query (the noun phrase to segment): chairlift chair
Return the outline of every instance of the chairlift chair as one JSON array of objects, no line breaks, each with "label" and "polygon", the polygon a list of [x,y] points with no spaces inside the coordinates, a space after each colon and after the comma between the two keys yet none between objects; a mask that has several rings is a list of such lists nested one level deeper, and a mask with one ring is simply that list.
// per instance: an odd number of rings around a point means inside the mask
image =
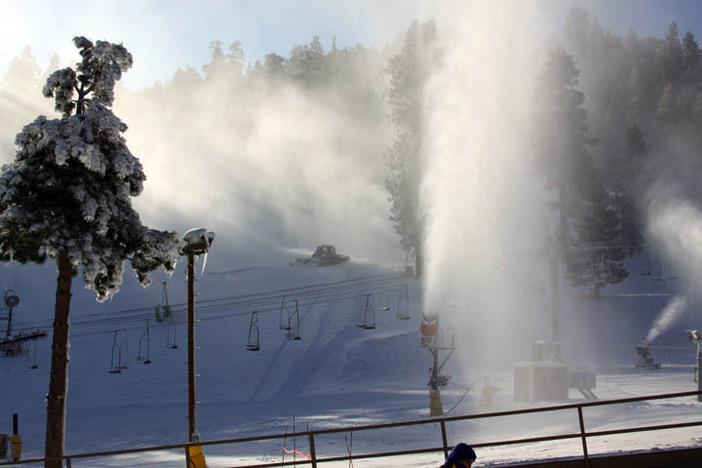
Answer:
[{"label": "chairlift chair", "polygon": [[286,325],[284,319],[284,311],[285,301],[286,295],[283,295],[282,298],[280,312],[280,317],[279,328],[282,330],[287,330]]},{"label": "chairlift chair", "polygon": [[390,291],[386,291],[386,281],[385,279],[381,285],[380,291],[378,295],[378,308],[382,311],[386,311],[390,310]]},{"label": "chairlift chair", "polygon": [[[150,350],[150,342],[149,321],[150,320],[146,319],[146,329],[142,334],[138,342],[138,349],[137,354],[136,361],[145,364],[152,364],[149,358]],[[146,350],[145,357],[143,352],[144,348]]]},{"label": "chairlift chair", "polygon": [[[118,369],[128,369],[128,330],[124,328],[124,338],[119,342],[118,347]],[[124,352],[124,360],[123,357],[123,350]]]},{"label": "chairlift chair", "polygon": [[260,332],[258,318],[258,312],[254,311],[251,315],[249,328],[248,335],[248,341],[246,346],[246,350],[251,351],[260,351]]},{"label": "chairlift chair", "polygon": [[27,352],[27,360],[26,364],[29,369],[38,369],[37,358],[37,348],[36,343],[29,341],[29,348]]},{"label": "chairlift chair", "polygon": [[294,308],[291,307],[287,309],[287,323],[283,327],[282,308],[281,309],[281,329],[286,331],[286,338],[289,340],[300,340],[301,338],[299,334],[299,322],[300,318],[299,311],[299,302],[296,298],[294,301],[295,305]]},{"label": "chairlift chair", "polygon": [[165,318],[171,318],[172,314],[171,307],[169,303],[167,291],[167,283],[165,280],[163,283],[163,314]]},{"label": "chairlift chair", "polygon": [[174,322],[173,325],[170,321],[166,323],[165,333],[166,331],[166,339],[165,344],[167,348],[174,349],[178,348],[176,335],[177,331],[177,326]]},{"label": "chairlift chair", "polygon": [[[298,310],[297,299],[292,299],[295,303],[295,309],[289,307],[286,309],[288,313],[288,318],[287,325],[283,324],[283,319],[282,315],[283,311],[281,307],[281,316],[280,321],[281,325],[281,329],[286,331],[291,334],[292,327],[292,323],[296,310]],[[283,297],[283,301],[285,301],[285,297]]]},{"label": "chairlift chair", "polygon": [[163,321],[163,317],[161,313],[161,309],[159,305],[156,305],[155,308],[155,319],[157,323],[162,323]]},{"label": "chairlift chair", "polygon": [[399,320],[407,320],[410,318],[409,311],[409,297],[407,284],[405,282],[404,287],[404,294],[401,294],[398,298],[398,304],[397,308],[396,317]]},{"label": "chairlift chair", "polygon": [[[111,353],[110,368],[107,372],[110,374],[120,374],[122,369],[126,369],[126,367],[122,365],[122,358],[121,343],[118,345],[117,339],[119,330],[115,330],[113,334],[112,348]],[[117,353],[117,363],[115,366],[115,356]]]},{"label": "chairlift chair", "polygon": [[299,332],[300,317],[299,312],[299,304],[298,300],[294,300],[295,304],[294,309],[288,309],[288,320],[287,327],[284,329],[287,330],[286,337],[289,340],[301,340]]},{"label": "chairlift chair", "polygon": [[374,307],[370,304],[371,292],[366,297],[365,305],[363,309],[364,318],[364,322],[357,326],[366,330],[370,330],[375,329],[375,311]]}]

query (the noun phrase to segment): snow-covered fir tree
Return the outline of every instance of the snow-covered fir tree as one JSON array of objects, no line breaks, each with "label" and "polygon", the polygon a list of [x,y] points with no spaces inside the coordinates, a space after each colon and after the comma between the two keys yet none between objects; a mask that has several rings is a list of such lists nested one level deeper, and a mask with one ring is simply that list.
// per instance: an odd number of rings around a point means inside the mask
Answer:
[{"label": "snow-covered fir tree", "polygon": [[0,175],[0,260],[43,263],[48,257],[56,261],[58,272],[49,392],[45,457],[55,459],[46,463],[46,467],[60,467],[64,448],[68,352],[68,320],[70,307],[72,278],[80,271],[86,287],[95,291],[98,300],[102,301],[119,290],[127,259],[142,285],[149,285],[148,273],[162,266],[169,270],[173,269],[179,253],[180,242],[176,233],[149,229],[142,224],[138,214],[131,206],[131,198],[142,193],[145,176],[139,161],[129,150],[122,134],[128,128],[109,109],[113,102],[115,84],[132,64],[132,56],[124,46],[102,41],[92,42],[83,37],[75,37],[74,42],[82,58],[75,69],[69,67],[52,73],[43,89],[44,96],[55,99],[55,108],[63,114],[55,120],[40,116],[16,136],[17,151],[15,161],[4,166]]}]

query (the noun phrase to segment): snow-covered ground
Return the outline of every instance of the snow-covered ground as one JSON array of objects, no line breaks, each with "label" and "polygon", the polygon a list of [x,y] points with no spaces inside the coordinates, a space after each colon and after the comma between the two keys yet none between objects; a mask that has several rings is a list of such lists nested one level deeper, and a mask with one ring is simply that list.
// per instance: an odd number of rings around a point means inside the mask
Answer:
[{"label": "snow-covered ground", "polygon": [[[198,272],[196,307],[197,379],[197,425],[203,441],[422,419],[428,418],[430,353],[420,346],[419,327],[422,309],[422,286],[419,280],[404,276],[400,265],[379,265],[354,259],[349,263],[328,267],[294,265],[293,255],[282,255],[275,261],[245,264],[219,264],[211,259],[204,273]],[[187,440],[186,289],[183,264],[172,277],[155,273],[153,287],[143,290],[127,274],[123,290],[110,303],[98,304],[75,284],[72,316],[66,454],[181,443]],[[663,335],[652,356],[664,364],[660,370],[634,369],[634,347],[670,297],[657,285],[656,295],[613,295],[597,301],[574,294],[564,302],[563,326],[567,358],[571,363],[597,368],[597,395],[601,400],[696,390],[693,379],[694,347],[684,338],[685,320]],[[470,347],[474,330],[456,330],[458,351],[445,368],[452,381],[442,392],[444,409],[454,415],[505,410],[535,406],[514,401],[513,362],[530,360],[530,347],[516,343],[506,354],[510,360],[499,365],[481,365],[480,351]],[[43,396],[48,386],[50,340],[42,340],[36,346],[37,369],[30,369],[34,355],[0,359],[0,432],[11,432],[11,413],[19,413],[24,457],[40,457],[43,451],[45,416]],[[547,415],[476,420],[449,425],[449,443],[474,443],[578,431],[577,413],[573,411]],[[701,420],[702,405],[690,398],[586,409],[585,426],[590,431],[646,424]],[[2,287],[14,289],[23,299],[15,314],[15,328],[49,327],[52,314],[54,275],[52,267],[5,265]],[[318,441],[319,456],[344,455],[351,443],[353,453],[410,449],[442,444],[438,425],[431,425],[378,432],[350,432]],[[702,445],[699,428],[651,434],[638,434],[590,440],[590,454]],[[517,460],[577,456],[582,452],[579,439],[532,445],[480,449],[477,467]],[[239,463],[274,462],[282,460],[282,444],[278,441],[233,447],[205,447],[210,467]],[[73,463],[77,466],[182,466],[182,451],[171,451]],[[163,281],[167,281],[174,318],[157,323],[154,306],[163,303]],[[251,313],[257,310],[260,330],[260,351],[246,351]],[[403,466],[438,466],[440,454],[404,457]],[[486,382],[499,387],[492,406],[480,406],[480,391]],[[354,466],[399,466],[397,458],[354,462]],[[374,318],[365,314],[367,302],[375,311],[375,330],[358,327]],[[547,291],[537,287],[530,292],[535,302],[547,302]],[[149,365],[137,362],[137,356],[146,357],[146,320],[149,324]],[[119,373],[107,372],[119,363],[120,342],[124,369]],[[525,343],[545,338],[525,329]],[[585,401],[577,391],[571,389],[569,402]],[[299,451],[307,451],[307,440],[293,439]],[[289,318],[292,330],[283,329]]]}]

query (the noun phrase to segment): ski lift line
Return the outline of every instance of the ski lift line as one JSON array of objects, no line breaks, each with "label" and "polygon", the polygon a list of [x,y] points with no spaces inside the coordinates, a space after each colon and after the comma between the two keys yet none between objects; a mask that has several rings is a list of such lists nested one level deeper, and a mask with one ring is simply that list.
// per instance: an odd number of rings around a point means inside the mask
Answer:
[{"label": "ski lift line", "polygon": [[[298,301],[304,301],[304,306],[313,306],[321,304],[326,304],[333,301],[345,301],[364,297],[368,292],[368,287],[356,286],[358,288],[341,292],[337,289],[329,288],[309,292],[309,296],[300,295]],[[153,316],[153,307],[128,309],[129,315],[113,316],[93,320],[77,321],[72,322],[72,328],[85,327],[94,327],[142,321]],[[221,303],[203,307],[201,303],[220,301],[222,299],[198,302],[198,312],[200,316],[225,310],[230,312],[218,317],[204,317],[200,320],[206,320],[245,315],[250,312],[231,313],[232,308],[243,307],[250,307],[252,303],[240,302]],[[261,297],[262,293],[258,293],[257,305],[275,304],[275,308],[260,308],[259,312],[264,313],[279,309],[278,301],[283,297],[279,295],[272,295]],[[348,281],[344,281],[323,284],[323,285],[346,284],[352,283],[357,284],[364,278]],[[111,333],[111,331],[100,331],[75,334],[74,337],[105,333]],[[185,309],[173,310],[174,315],[185,315]],[[308,289],[312,287],[308,286],[301,288],[287,288],[291,290]],[[25,329],[31,323],[27,322],[21,324]],[[144,315],[137,316],[130,314],[140,312]],[[399,277],[398,282],[405,281],[403,277]],[[399,290],[403,286],[397,285],[395,289]],[[36,321],[30,328],[36,328]],[[52,323],[48,322],[45,327],[49,327]],[[379,289],[377,285],[372,289]],[[99,314],[91,314],[92,317]]]},{"label": "ski lift line", "polygon": [[[251,313],[247,310],[238,311],[232,309],[232,304],[222,304],[215,307],[198,308],[198,314],[201,318],[200,321],[218,320],[227,318],[247,316]],[[304,302],[303,306],[313,307],[319,305],[328,304],[332,302],[344,302],[364,298],[368,295],[367,290],[352,291],[344,295],[338,293],[321,295],[317,297],[311,302]],[[278,304],[269,302],[267,307],[258,309],[259,314],[279,312],[280,308]]]},{"label": "ski lift line", "polygon": [[[128,309],[112,313],[106,318],[104,313],[85,314],[76,319],[72,320],[72,328],[105,324],[122,323],[133,321],[141,321],[153,315],[153,306]],[[338,289],[333,288],[338,285],[352,285],[365,282],[377,282],[378,277],[392,277],[396,275],[375,275],[375,276],[359,278],[315,285],[284,289],[279,291],[282,292],[309,290],[312,297],[330,295],[334,296],[339,294]],[[260,292],[238,296],[200,301],[197,302],[199,312],[208,310],[207,304],[220,302],[229,299],[239,299],[239,302],[229,302],[219,305],[223,307],[230,307],[238,305],[245,307],[255,306],[256,302],[247,302],[255,299],[259,301],[273,300],[278,301],[283,296],[276,292],[272,293]],[[37,322],[19,322],[17,327],[42,328],[51,327],[51,320]],[[180,312],[184,314],[186,303],[170,305],[174,314]],[[401,277],[396,277],[398,283],[406,280]],[[367,291],[368,287],[357,286]],[[303,295],[297,295],[302,298],[310,296]],[[318,288],[317,290],[310,290],[313,288]]]},{"label": "ski lift line", "polygon": [[[228,307],[215,310],[210,310],[211,315],[203,317],[199,320],[204,321],[215,320],[240,316],[244,316],[250,314],[247,311],[233,312]],[[300,306],[310,307],[338,302],[346,302],[359,299],[366,297],[367,293],[363,292],[358,294],[340,297],[330,297],[330,300],[321,300],[313,302],[306,302]],[[263,308],[258,309],[259,314],[275,312],[281,312],[278,306],[275,307]],[[224,312],[222,313],[216,316],[216,312]]]},{"label": "ski lift line", "polygon": [[264,291],[220,298],[204,300],[198,301],[198,305],[202,305],[214,302],[229,301],[235,300],[240,301],[244,301],[259,298],[272,298],[277,301],[281,300],[283,296],[293,293],[308,290],[338,290],[338,286],[343,285],[351,285],[359,283],[377,283],[378,280],[385,277],[398,279],[396,281],[405,281],[405,278],[396,274],[380,274],[364,277],[360,277],[351,279],[325,283],[287,288],[271,291]]},{"label": "ski lift line", "polygon": [[[311,290],[309,292],[295,294],[294,296],[299,298],[304,297],[332,292],[338,292],[338,285],[358,285],[362,280],[366,283],[372,283],[377,282],[377,278],[376,276],[328,283],[323,283],[319,285],[307,286],[285,289],[269,292],[250,293],[250,294],[214,299],[198,301],[200,308],[204,305],[226,301],[226,304],[235,304],[250,305],[253,303],[247,301],[270,300],[278,302],[285,296],[295,291]],[[397,277],[397,282],[406,280],[401,277]],[[369,286],[361,286],[367,290]]]},{"label": "ski lift line", "polygon": [[[310,305],[325,304],[331,302],[324,299],[331,299],[338,301],[356,298],[365,297],[368,290],[364,290],[352,291],[343,295],[339,293],[320,295],[304,301],[303,305],[307,306]],[[232,312],[232,309],[239,308],[240,304],[221,304],[216,306],[198,308],[198,313],[205,321],[206,315],[222,311],[228,311],[227,316],[245,315],[249,313],[249,310],[243,310],[240,312]],[[259,312],[269,312],[275,310],[280,311],[280,307],[277,303],[268,301],[268,303],[255,303],[258,308]],[[246,307],[240,307],[244,309],[249,307],[253,304],[247,304]],[[298,303],[303,302],[298,299]],[[265,305],[269,307],[260,307]]]},{"label": "ski lift line", "polygon": [[[223,304],[216,307],[202,308],[197,309],[200,317],[199,321],[219,320],[229,318],[250,315],[249,311],[232,312],[231,304]],[[304,306],[312,307],[337,302],[346,302],[361,299],[367,296],[367,289],[352,291],[344,295],[334,294],[330,293],[314,297],[312,302],[304,302]],[[137,322],[145,320],[145,316],[139,319],[135,317],[129,317],[128,319],[120,318],[108,319],[94,323],[80,324],[78,325],[92,327],[118,324],[130,322]],[[109,334],[113,333],[113,329],[100,331],[91,331],[73,334],[74,338],[104,334]],[[272,307],[258,309],[260,314],[279,311],[279,305],[271,306]],[[146,316],[152,317],[151,312]],[[225,312],[218,315],[217,312]],[[163,327],[166,324],[158,324]],[[126,329],[133,330],[131,327]]]},{"label": "ski lift line", "polygon": [[[275,304],[279,309],[281,296],[269,296],[247,301],[223,302],[208,305],[201,302],[198,303],[198,311],[202,312],[210,310],[215,310],[223,308],[231,308],[235,307],[246,308],[252,308],[271,304]],[[330,289],[325,291],[319,291],[314,294],[304,295],[299,295],[295,296],[299,302],[313,300],[318,298],[331,297],[337,297],[341,294],[339,290]],[[359,287],[350,291],[367,291],[369,287]]]},{"label": "ski lift line", "polygon": [[[71,328],[90,327],[94,327],[102,325],[108,325],[135,322],[142,322],[146,319],[153,317],[153,309],[150,309],[148,313],[140,316],[116,316],[112,315],[98,320],[82,321],[72,321]],[[36,326],[26,326],[30,324],[30,322],[24,322],[22,330],[36,329]],[[185,310],[174,311],[174,315],[185,316]],[[52,322],[48,321],[42,328],[49,328],[52,326]],[[35,322],[34,323],[40,324],[44,322]]]},{"label": "ski lift line", "polygon": [[[308,290],[316,288],[314,295],[324,291],[329,292],[338,291],[337,285],[352,285],[358,283],[378,282],[378,278],[388,277],[397,279],[398,282],[406,280],[393,274],[392,275],[384,274],[339,281],[284,289],[271,292],[260,292],[222,298],[198,301],[197,304],[200,306],[215,302],[219,302],[234,299],[241,300],[243,305],[247,299],[260,298],[271,298],[275,300],[279,300],[286,294],[280,294],[290,292]],[[135,320],[139,319],[144,320],[148,314],[152,314],[153,310],[152,305],[147,307],[135,308],[121,310],[110,313],[113,316],[125,317],[131,314],[145,314],[145,316],[134,316]],[[96,317],[103,317],[105,313],[99,312],[88,314],[81,315],[79,319],[72,322],[72,327],[79,326],[90,321],[81,319]],[[186,303],[171,304],[171,307],[178,307],[185,311]],[[17,324],[25,326],[31,322],[19,323]],[[46,325],[51,325],[51,321],[46,321]],[[233,302],[227,302],[227,304],[233,304]],[[100,318],[97,320],[104,320]]]}]

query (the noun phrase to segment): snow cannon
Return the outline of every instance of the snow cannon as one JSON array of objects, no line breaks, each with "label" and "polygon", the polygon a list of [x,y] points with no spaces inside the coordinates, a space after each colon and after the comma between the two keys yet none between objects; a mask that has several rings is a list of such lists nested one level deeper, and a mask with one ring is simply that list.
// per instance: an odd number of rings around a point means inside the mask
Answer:
[{"label": "snow cannon", "polygon": [[195,254],[204,253],[208,251],[210,246],[211,246],[215,236],[215,232],[208,231],[204,228],[194,228],[186,232],[183,238],[185,245],[182,250],[183,254],[191,251]]},{"label": "snow cannon", "polygon": [[656,362],[651,355],[650,348],[651,350],[651,343],[646,343],[635,347],[636,356],[635,367],[642,369],[651,369],[655,370],[660,368],[660,363]]},{"label": "snow cannon", "polygon": [[436,340],[439,328],[439,324],[438,315],[434,315],[430,316],[423,315],[422,320],[420,325],[421,339],[421,346],[425,347],[433,344]]}]

